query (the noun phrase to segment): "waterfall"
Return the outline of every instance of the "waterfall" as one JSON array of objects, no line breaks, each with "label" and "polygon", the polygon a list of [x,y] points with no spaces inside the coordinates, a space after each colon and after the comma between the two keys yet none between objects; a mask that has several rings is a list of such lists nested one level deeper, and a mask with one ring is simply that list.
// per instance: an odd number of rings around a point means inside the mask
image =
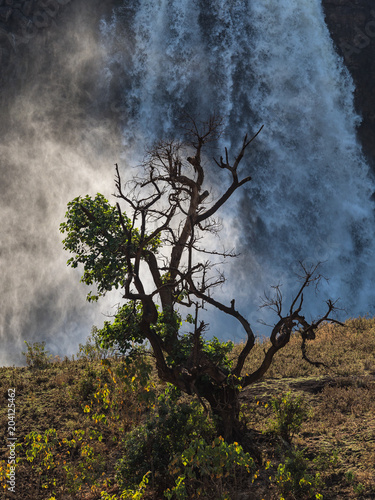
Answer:
[{"label": "waterfall", "polygon": [[[76,347],[88,334],[91,323],[100,323],[118,298],[111,298],[101,310],[84,304],[85,287],[78,283],[79,275],[66,268],[58,226],[62,220],[67,202],[77,195],[100,191],[111,197],[114,162],[119,162],[125,174],[141,160],[144,148],[157,138],[179,137],[186,114],[202,120],[214,112],[222,116],[224,123],[223,139],[208,152],[219,157],[226,145],[234,155],[246,133],[253,134],[264,124],[262,132],[250,146],[242,165],[242,175],[252,175],[252,181],[223,212],[223,243],[231,248],[234,241],[239,258],[226,264],[227,283],[217,295],[228,304],[232,298],[257,332],[257,319],[273,322],[266,312],[258,309],[261,295],[273,285],[281,284],[287,301],[298,287],[299,260],[307,266],[322,262],[321,271],[329,280],[305,300],[306,313],[313,316],[324,310],[324,300],[340,298],[341,318],[374,312],[374,209],[371,197],[375,187],[356,137],[356,128],[360,120],[353,108],[353,83],[331,41],[319,0],[141,0],[116,1],[111,14],[103,13],[100,23],[84,0],[74,0],[44,36],[33,39],[27,60],[14,73],[16,87],[7,90],[1,106],[0,143],[2,234],[0,253],[2,317],[0,327],[4,356],[2,363],[9,363],[15,350],[22,349],[22,340],[46,340],[51,347]],[[212,334],[232,339],[238,332],[229,324],[223,333],[221,319],[211,315]],[[225,188],[226,176],[213,170],[207,172],[216,193]],[[15,53],[21,62],[22,49]]]},{"label": "waterfall", "polygon": [[[270,0],[262,2],[216,0],[212,1],[161,0],[144,2],[133,6],[128,1],[114,12],[111,22],[102,23],[103,39],[110,48],[111,57],[107,67],[108,84],[117,90],[115,98],[121,103],[124,145],[177,133],[184,112],[202,118],[216,111],[224,118],[225,130],[222,144],[236,151],[240,138],[264,125],[263,131],[247,154],[246,171],[254,178],[247,191],[243,193],[236,210],[233,206],[222,215],[236,230],[234,236],[243,257],[230,267],[228,286],[232,275],[243,283],[243,306],[254,320],[258,315],[259,296],[272,285],[282,284],[286,296],[298,287],[299,260],[308,266],[322,262],[321,271],[330,281],[322,282],[321,293],[310,297],[307,311],[313,315],[322,310],[322,300],[340,298],[339,305],[347,310],[346,315],[374,313],[374,294],[372,290],[374,246],[373,242],[374,208],[371,200],[374,184],[356,138],[356,127],[360,121],[353,108],[353,83],[341,60],[336,53],[324,20],[321,3],[317,0]],[[118,66],[123,68],[127,81],[118,80]],[[124,55],[123,47],[132,47]]]}]

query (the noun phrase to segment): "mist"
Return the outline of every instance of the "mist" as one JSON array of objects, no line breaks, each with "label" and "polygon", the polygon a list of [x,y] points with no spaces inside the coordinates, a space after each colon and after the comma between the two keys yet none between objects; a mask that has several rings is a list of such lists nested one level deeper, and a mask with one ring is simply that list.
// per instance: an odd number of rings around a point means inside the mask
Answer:
[{"label": "mist", "polygon": [[[353,108],[353,82],[333,46],[325,23],[320,1],[278,0],[256,5],[251,2],[160,0],[102,2],[83,0],[56,0],[57,10],[42,30],[25,32],[28,36],[12,38],[12,65],[2,66],[0,111],[1,239],[0,254],[1,286],[1,365],[22,364],[23,341],[45,341],[52,354],[73,355],[95,325],[100,327],[121,298],[115,295],[94,305],[86,302],[87,287],[79,282],[80,271],[67,268],[59,231],[69,201],[78,196],[100,192],[113,201],[114,164],[118,162],[125,180],[142,159],[144,148],[159,138],[181,137],[182,117],[187,114],[202,120],[214,112],[224,117],[223,140],[207,152],[207,165],[222,154],[225,145],[235,154],[245,133],[252,134],[263,124],[264,129],[245,156],[242,173],[253,177],[251,185],[221,213],[224,229],[220,241],[210,243],[239,251],[241,257],[226,266],[227,283],[216,295],[226,303],[236,297],[236,306],[248,317],[258,335],[268,334],[256,321],[273,322],[268,312],[259,309],[261,295],[272,285],[282,284],[286,299],[298,288],[298,260],[310,266],[322,261],[322,272],[331,279],[306,300],[308,316],[320,313],[327,298],[340,298],[341,318],[374,312],[373,270],[374,246],[374,208],[370,198],[375,186],[355,133],[360,120]],[[208,311],[211,333],[225,340],[243,338],[236,325]],[[225,176],[209,169],[208,174],[214,195],[224,188]]]},{"label": "mist", "polygon": [[65,267],[68,256],[63,253],[59,225],[63,221],[67,203],[74,197],[87,193],[94,194],[99,191],[109,197],[113,191],[114,163],[118,160],[121,147],[121,138],[114,113],[108,118],[102,106],[100,85],[102,62],[105,57],[98,35],[98,15],[92,16],[85,2],[75,1],[59,16],[56,23],[38,34],[25,46],[20,45],[15,57],[17,73],[1,90],[1,142],[0,146],[1,198],[1,239],[0,262],[2,279],[0,285],[1,314],[0,331],[2,342],[0,364],[6,365],[23,362],[21,352],[26,350],[23,341],[45,341],[51,353],[63,355],[76,353],[78,344],[89,334],[93,324],[103,322],[103,313],[108,312],[103,305],[99,308],[85,302],[86,288],[78,282],[80,275]]}]

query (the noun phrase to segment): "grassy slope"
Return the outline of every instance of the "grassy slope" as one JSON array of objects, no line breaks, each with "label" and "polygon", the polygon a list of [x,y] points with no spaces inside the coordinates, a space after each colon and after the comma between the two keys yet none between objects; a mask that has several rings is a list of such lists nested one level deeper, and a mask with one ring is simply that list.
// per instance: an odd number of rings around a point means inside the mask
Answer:
[{"label": "grassy slope", "polygon": [[[306,449],[312,472],[320,472],[326,486],[320,489],[326,499],[375,498],[375,319],[348,320],[345,327],[325,325],[319,331],[316,340],[309,345],[308,354],[313,361],[323,361],[329,368],[311,366],[301,359],[299,338],[293,338],[288,346],[278,354],[271,369],[262,381],[246,389],[242,395],[243,411],[249,427],[265,433],[259,444],[265,459],[276,460],[277,439],[269,431],[272,414],[270,399],[289,390],[294,394],[302,395],[308,404],[309,414],[294,442],[296,446]],[[16,388],[16,421],[18,438],[21,443],[24,436],[32,431],[41,433],[50,428],[57,429],[60,443],[64,437],[71,439],[73,430],[84,429],[87,437],[90,429],[97,428],[82,409],[92,394],[96,379],[106,380],[107,372],[98,362],[90,363],[86,360],[66,361],[53,363],[45,370],[32,370],[28,368],[1,368],[0,440],[2,444],[0,460],[7,460],[9,453],[6,447],[8,387]],[[105,477],[111,481],[108,491],[117,492],[114,477],[114,464],[121,455],[120,443],[121,435],[142,419],[131,398],[123,404],[124,432],[115,424],[103,434],[103,442],[87,438],[87,442],[104,458],[103,463],[93,462],[92,467],[103,474],[103,485]],[[17,470],[17,494],[13,498],[34,499],[51,498],[51,490],[42,490],[38,474],[25,459],[19,450],[20,463]],[[67,492],[67,487],[58,489],[65,479],[59,465],[51,474],[57,478],[56,498],[100,498],[98,491],[104,487],[91,491],[83,482],[81,492]],[[280,495],[260,476],[256,492],[242,498],[279,499]],[[59,451],[62,460],[66,460],[80,475],[79,464],[82,460],[75,449],[62,446]],[[243,370],[250,372],[261,358],[264,346],[259,343],[253,351]]]}]

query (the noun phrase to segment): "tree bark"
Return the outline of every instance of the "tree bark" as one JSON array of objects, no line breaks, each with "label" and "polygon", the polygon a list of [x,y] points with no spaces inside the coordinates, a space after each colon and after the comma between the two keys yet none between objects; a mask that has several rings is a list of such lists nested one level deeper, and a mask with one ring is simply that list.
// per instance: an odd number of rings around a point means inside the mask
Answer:
[{"label": "tree bark", "polygon": [[215,389],[205,392],[204,396],[209,403],[213,414],[217,419],[216,426],[218,434],[222,436],[227,442],[231,443],[235,441],[241,443],[243,435],[243,430],[239,420],[240,407],[239,396],[239,390],[233,387],[227,386],[222,386]]}]

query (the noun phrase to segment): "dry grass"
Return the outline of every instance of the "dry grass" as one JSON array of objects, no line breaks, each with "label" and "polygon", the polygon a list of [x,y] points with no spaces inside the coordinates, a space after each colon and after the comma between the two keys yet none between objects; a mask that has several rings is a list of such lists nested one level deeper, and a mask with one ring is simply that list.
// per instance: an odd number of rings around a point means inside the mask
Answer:
[{"label": "dry grass", "polygon": [[[273,416],[270,402],[273,398],[290,390],[294,396],[302,396],[308,409],[308,417],[294,441],[296,448],[304,450],[312,473],[319,472],[325,484],[320,490],[325,499],[375,499],[375,319],[358,318],[346,322],[345,327],[325,325],[319,329],[316,340],[309,343],[308,353],[311,360],[324,362],[329,368],[312,366],[302,360],[299,337],[295,336],[287,347],[278,353],[273,365],[262,381],[246,389],[242,394],[243,412],[249,427],[263,434],[258,444],[265,461],[270,459],[275,468],[280,461],[279,441],[271,431],[270,422]],[[16,422],[19,441],[32,430],[42,432],[50,428],[57,428],[60,437],[70,437],[76,429],[84,429],[87,434],[94,426],[82,409],[92,393],[96,378],[106,379],[100,362],[66,361],[52,363],[47,369],[34,371],[28,368],[1,368],[0,397],[0,439],[2,443],[0,460],[6,460],[8,455],[6,446],[7,428],[7,400],[9,387],[16,388]],[[38,477],[24,459],[17,469],[18,493],[14,498],[35,499],[48,499],[51,495],[37,490]],[[95,444],[95,451],[105,457],[105,473],[115,492],[114,466],[122,451],[112,438],[117,431],[113,430],[104,436],[103,442]],[[242,499],[280,499],[280,494],[268,480],[268,473],[261,473],[251,489],[243,492]],[[244,370],[249,373],[259,366],[265,345],[258,343],[246,363]],[[99,493],[84,487],[78,496],[62,494],[55,498],[100,498]],[[136,421],[133,402],[129,401],[129,425]],[[62,475],[55,471],[58,481],[62,481]],[[80,456],[70,458],[78,464]],[[156,381],[157,391],[164,387]],[[235,347],[235,353],[242,349],[239,345]]]},{"label": "dry grass", "polygon": [[[323,489],[324,499],[375,498],[375,319],[358,318],[346,321],[344,328],[337,325],[325,325],[318,331],[316,340],[310,342],[308,353],[311,360],[324,362],[329,368],[312,366],[301,359],[300,340],[296,335],[285,349],[279,352],[272,367],[261,382],[245,390],[242,396],[245,411],[250,425],[263,432],[267,431],[272,411],[269,404],[272,398],[290,390],[296,395],[302,395],[309,409],[309,416],[295,442],[300,449],[305,449],[315,471],[319,471],[327,486]],[[258,344],[244,368],[249,372],[257,367],[262,358],[264,345]]]},{"label": "dry grass", "polygon": [[[285,348],[276,354],[272,366],[265,376],[264,379],[277,378],[292,378],[304,376],[312,376],[316,377],[326,375],[330,376],[369,375],[375,375],[375,319],[358,318],[349,320],[343,326],[328,324],[323,325],[318,331],[315,340],[308,343],[308,355],[311,360],[322,362],[330,368],[316,367],[308,364],[302,359],[301,350],[301,339],[297,333]],[[244,371],[251,373],[260,365],[264,355],[264,349],[269,347],[269,342],[264,343],[258,342],[253,349],[244,366]],[[235,347],[234,354],[238,353],[243,345],[239,344]]]}]

